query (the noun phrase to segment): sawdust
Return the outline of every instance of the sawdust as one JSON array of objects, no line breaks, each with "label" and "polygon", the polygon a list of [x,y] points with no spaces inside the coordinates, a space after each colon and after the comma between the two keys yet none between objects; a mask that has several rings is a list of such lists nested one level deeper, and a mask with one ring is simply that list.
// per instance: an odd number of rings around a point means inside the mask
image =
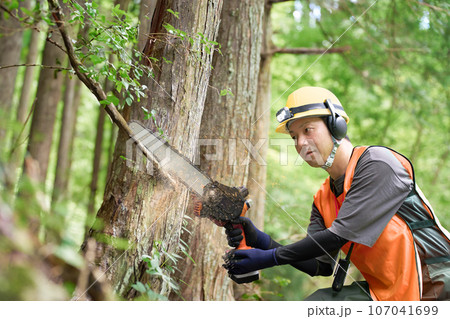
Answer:
[{"label": "sawdust", "polygon": [[244,188],[230,187],[217,182],[213,182],[205,186],[201,200],[202,204],[202,208],[200,212],[200,217],[205,217],[214,221],[225,222],[223,223],[234,221],[241,215],[245,202],[245,198],[248,194],[248,190]]}]

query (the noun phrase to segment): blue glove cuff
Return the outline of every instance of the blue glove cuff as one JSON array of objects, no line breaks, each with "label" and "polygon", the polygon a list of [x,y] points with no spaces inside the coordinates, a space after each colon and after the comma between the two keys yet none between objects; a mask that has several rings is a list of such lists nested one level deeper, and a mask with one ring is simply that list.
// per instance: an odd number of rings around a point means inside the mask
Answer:
[{"label": "blue glove cuff", "polygon": [[[273,248],[272,251],[272,255],[275,262],[275,265],[279,265],[279,264],[276,257],[276,252],[277,248]],[[270,239],[270,236],[269,237]]]},{"label": "blue glove cuff", "polygon": [[271,237],[267,234],[263,232],[256,228],[255,228],[257,231],[257,236],[256,247],[266,250],[270,247],[271,241]]}]

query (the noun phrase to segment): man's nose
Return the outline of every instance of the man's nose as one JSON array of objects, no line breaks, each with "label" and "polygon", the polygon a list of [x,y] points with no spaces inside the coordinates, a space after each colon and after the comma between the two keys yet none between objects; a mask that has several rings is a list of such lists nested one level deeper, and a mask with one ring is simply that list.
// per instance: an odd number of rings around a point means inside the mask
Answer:
[{"label": "man's nose", "polygon": [[306,138],[300,136],[298,137],[297,138],[297,146],[300,148],[304,147],[308,145],[308,142]]}]

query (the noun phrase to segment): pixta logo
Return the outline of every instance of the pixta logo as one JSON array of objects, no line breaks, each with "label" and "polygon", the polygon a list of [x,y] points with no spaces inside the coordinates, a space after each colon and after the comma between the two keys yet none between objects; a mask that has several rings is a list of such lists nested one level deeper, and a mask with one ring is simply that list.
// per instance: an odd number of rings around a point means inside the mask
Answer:
[{"label": "pixta logo", "polygon": [[[312,141],[307,141],[304,147],[300,148],[300,154],[296,153],[294,141],[290,138],[259,139],[253,142],[249,139],[239,138],[231,138],[227,139],[199,139],[195,140],[194,151],[190,151],[192,160],[188,156],[186,159],[196,165],[200,165],[206,162],[220,162],[230,166],[249,165],[250,163],[263,166],[267,166],[266,149],[271,153],[271,158],[275,159],[276,163],[281,166],[301,166],[313,156],[319,157],[315,159],[319,165],[323,165],[324,161],[318,154],[317,148]],[[126,156],[127,166],[133,169],[144,171],[153,176],[154,169],[153,160],[157,162],[160,167],[163,167],[172,160],[173,154],[170,150],[166,141],[160,137],[150,134],[145,129],[126,141]]]}]

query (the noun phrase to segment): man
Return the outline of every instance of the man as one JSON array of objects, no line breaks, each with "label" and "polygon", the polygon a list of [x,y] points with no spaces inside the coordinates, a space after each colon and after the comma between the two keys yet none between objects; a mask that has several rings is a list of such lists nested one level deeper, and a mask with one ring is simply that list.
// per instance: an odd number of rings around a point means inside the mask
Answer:
[{"label": "man", "polygon": [[[356,283],[368,300],[450,300],[450,237],[448,231],[441,226],[431,207],[416,184],[412,164],[403,156],[390,149],[378,146],[354,148],[346,135],[349,119],[337,97],[326,89],[315,87],[302,87],[289,96],[286,106],[277,113],[278,126],[276,132],[288,134],[294,139],[297,152],[310,166],[322,168],[330,174],[314,197],[307,237],[293,244],[282,246],[260,231],[245,217],[235,222],[242,224],[248,244],[256,249],[248,250],[234,250],[228,256],[225,266],[231,274],[237,275],[278,265],[289,264],[313,276],[330,276],[333,271],[335,252],[340,249],[347,253],[351,250],[350,259],[363,275],[367,282]],[[236,247],[242,237],[241,229],[226,229],[230,246]],[[348,300],[353,298],[345,296],[346,286],[340,293],[329,291],[329,296]],[[324,298],[323,291],[313,295],[310,299]]]}]

